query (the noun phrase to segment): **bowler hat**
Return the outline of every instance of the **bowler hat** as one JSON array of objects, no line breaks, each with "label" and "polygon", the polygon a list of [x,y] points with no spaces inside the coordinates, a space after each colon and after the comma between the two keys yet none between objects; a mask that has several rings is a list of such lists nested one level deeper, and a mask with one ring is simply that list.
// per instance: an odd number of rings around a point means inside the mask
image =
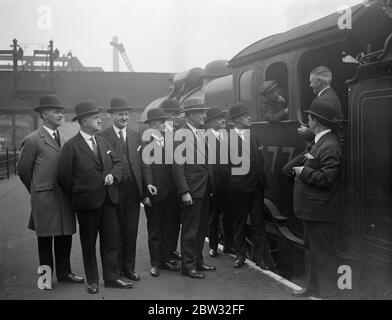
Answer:
[{"label": "bowler hat", "polygon": [[239,103],[234,105],[229,109],[230,114],[230,118],[233,119],[242,115],[249,113],[249,109],[251,108],[245,106],[243,103]]},{"label": "bowler hat", "polygon": [[268,80],[264,82],[263,83],[260,87],[260,94],[264,94],[270,91],[276,87],[278,85],[276,81],[272,80]]},{"label": "bowler hat", "polygon": [[171,113],[180,113],[180,105],[178,101],[174,99],[166,99],[160,104],[159,108],[166,112]]},{"label": "bowler hat", "polygon": [[311,114],[332,124],[333,123],[337,123],[338,121],[335,116],[335,109],[333,105],[328,101],[324,99],[316,99],[311,105],[310,109],[303,112]]},{"label": "bowler hat", "polygon": [[66,107],[62,106],[61,106],[59,97],[56,95],[45,95],[40,97],[40,105],[34,109],[35,110],[33,111],[40,112],[45,109],[63,109]]},{"label": "bowler hat", "polygon": [[181,110],[185,113],[196,112],[204,111],[208,109],[204,104],[202,100],[200,99],[194,98],[193,98],[186,100],[183,104],[183,110]]},{"label": "bowler hat", "polygon": [[76,116],[71,121],[75,121],[89,115],[97,114],[101,112],[101,111],[98,107],[95,101],[91,100],[84,100],[80,102],[75,106],[75,112]]},{"label": "bowler hat", "polygon": [[127,99],[123,97],[116,97],[118,98],[113,98],[110,103],[110,109],[108,109],[105,111],[109,113],[125,111],[129,110],[134,109],[134,108],[130,106]]},{"label": "bowler hat", "polygon": [[206,113],[206,117],[205,122],[209,122],[217,118],[225,118],[225,113],[229,112],[227,110],[223,111],[220,107],[216,106],[214,106],[209,109],[208,109]]},{"label": "bowler hat", "polygon": [[139,122],[150,123],[151,121],[158,120],[165,120],[169,118],[163,110],[159,108],[153,108],[155,109],[150,109],[147,113],[147,119],[143,121],[143,120],[136,121]]}]

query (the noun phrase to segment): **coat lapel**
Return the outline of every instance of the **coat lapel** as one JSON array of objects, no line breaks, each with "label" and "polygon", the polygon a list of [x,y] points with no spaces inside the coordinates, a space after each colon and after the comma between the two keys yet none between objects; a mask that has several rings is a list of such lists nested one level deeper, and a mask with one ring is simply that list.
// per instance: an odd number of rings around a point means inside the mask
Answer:
[{"label": "coat lapel", "polygon": [[[85,154],[95,161],[99,163],[99,159],[98,158],[91,149],[83,137],[79,132],[78,134],[80,142],[80,146],[85,152]],[[97,143],[98,145],[98,142]]]},{"label": "coat lapel", "polygon": [[47,145],[51,147],[57,151],[60,151],[60,147],[57,144],[53,137],[51,137],[48,131],[42,127],[40,127],[39,132],[40,136],[44,141]]},{"label": "coat lapel", "polygon": [[100,157],[104,166],[105,162],[105,152],[111,152],[111,150],[106,150],[105,146],[104,145],[102,139],[101,141],[101,137],[96,135],[97,136],[95,136],[98,148],[98,157]]}]

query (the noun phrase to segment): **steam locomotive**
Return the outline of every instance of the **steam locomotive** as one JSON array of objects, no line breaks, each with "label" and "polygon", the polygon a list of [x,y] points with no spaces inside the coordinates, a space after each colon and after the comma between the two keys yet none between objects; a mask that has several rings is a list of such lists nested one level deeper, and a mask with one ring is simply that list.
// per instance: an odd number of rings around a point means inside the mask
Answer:
[{"label": "steam locomotive", "polygon": [[[225,109],[240,101],[250,107],[253,122],[251,130],[258,136],[263,146],[266,170],[270,188],[266,191],[265,206],[268,218],[267,229],[272,252],[278,265],[278,272],[284,276],[300,283],[303,272],[303,234],[301,222],[293,215],[292,200],[293,183],[281,173],[282,167],[305,147],[304,141],[297,133],[298,124],[306,122],[303,111],[309,107],[314,97],[309,85],[309,74],[312,69],[321,65],[328,66],[333,75],[332,85],[341,100],[345,120],[339,122],[339,135],[344,147],[343,183],[345,197],[340,206],[340,217],[337,236],[338,254],[342,264],[352,267],[353,289],[359,294],[368,293],[388,294],[392,277],[392,35],[392,6],[389,0],[373,0],[347,9],[350,16],[351,25],[341,29],[338,22],[342,13],[335,13],[318,20],[255,42],[234,56],[230,61],[216,60],[201,68],[194,68],[174,75],[168,95],[151,102],[142,115],[142,120],[148,110],[157,107],[166,97],[176,98],[182,104],[188,99],[198,97],[208,106],[219,106]],[[288,92],[289,119],[276,123],[265,122],[262,116],[259,88],[265,80],[274,80]]]}]

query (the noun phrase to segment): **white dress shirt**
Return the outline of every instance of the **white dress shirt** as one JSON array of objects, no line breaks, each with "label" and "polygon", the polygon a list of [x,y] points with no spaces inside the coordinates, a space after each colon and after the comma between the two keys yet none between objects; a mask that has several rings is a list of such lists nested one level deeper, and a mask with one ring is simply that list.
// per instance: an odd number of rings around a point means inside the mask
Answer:
[{"label": "white dress shirt", "polygon": [[[50,135],[53,139],[55,139],[55,135],[54,135],[57,130],[53,130],[49,128],[44,125],[43,126],[43,127]],[[59,134],[58,131],[57,134]]]},{"label": "white dress shirt", "polygon": [[120,139],[120,134],[121,130],[124,138],[124,141],[126,141],[126,135],[127,137],[126,132],[127,134],[126,130],[126,127],[125,127],[121,129],[120,129],[114,125],[113,126],[114,130],[118,138]]},{"label": "white dress shirt", "polygon": [[236,127],[234,127],[234,128],[236,132],[244,142],[247,137],[248,136],[247,129],[240,129]]},{"label": "white dress shirt", "polygon": [[96,143],[97,145],[95,137],[90,135],[86,133],[81,130],[80,129],[80,133],[85,140],[88,145],[93,152],[94,152],[94,151],[91,139],[93,137],[94,142],[95,140],[95,145]]}]

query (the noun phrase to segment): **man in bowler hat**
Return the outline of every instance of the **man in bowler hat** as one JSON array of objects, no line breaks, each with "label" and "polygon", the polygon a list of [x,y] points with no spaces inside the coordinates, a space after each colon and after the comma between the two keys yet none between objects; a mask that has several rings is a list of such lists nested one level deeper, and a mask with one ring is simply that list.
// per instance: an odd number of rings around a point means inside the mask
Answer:
[{"label": "man in bowler hat", "polygon": [[228,137],[226,129],[226,123],[225,114],[219,106],[213,106],[206,113],[205,126],[207,130],[211,130],[213,135],[212,138],[216,140],[215,145],[215,164],[212,165],[213,169],[214,184],[212,187],[212,195],[210,209],[210,215],[208,227],[209,248],[210,246],[209,255],[212,257],[216,257],[218,253],[218,238],[220,217],[222,216],[223,236],[224,247],[223,252],[226,253],[234,253],[233,246],[233,224],[228,192],[228,176],[227,168],[228,164],[221,163],[220,158],[221,145],[223,146],[223,150],[227,152],[228,150]]},{"label": "man in bowler hat", "polygon": [[[166,99],[160,104],[159,108],[163,110],[168,117],[165,123],[165,131],[167,131],[174,136],[175,131],[181,126],[181,120],[184,120],[179,118],[180,112],[180,106],[179,102],[175,99]],[[179,252],[178,254],[177,247],[178,239],[180,231],[181,217],[180,203],[178,200],[176,208],[173,206],[172,212],[173,226],[175,226],[172,233],[170,233],[170,237],[169,241],[171,244],[170,258],[176,260],[181,260],[181,256]]]},{"label": "man in bowler hat", "polygon": [[99,292],[99,278],[96,257],[96,240],[99,232],[103,275],[105,287],[126,288],[131,288],[132,284],[129,280],[120,276],[118,260],[120,246],[119,239],[119,225],[116,207],[119,197],[117,185],[120,182],[123,168],[121,159],[117,156],[111,145],[102,137],[96,134],[101,128],[100,110],[93,100],[85,100],[78,103],[75,107],[76,116],[72,119],[80,124],[80,131],[65,144],[61,152],[58,164],[58,182],[66,194],[71,198],[73,206],[77,213],[83,257],[83,261],[88,284],[87,291],[94,294]]},{"label": "man in bowler hat", "polygon": [[[202,252],[207,233],[207,229],[209,213],[209,205],[212,182],[212,168],[208,165],[205,138],[201,130],[204,125],[206,107],[199,99],[193,98],[184,102],[184,110],[186,121],[185,126],[177,131],[176,135],[179,134],[186,139],[182,142],[187,144],[192,152],[192,162],[185,160],[184,164],[174,158],[173,169],[173,175],[178,193],[181,197],[181,207],[182,211],[181,218],[182,227],[181,232],[181,239],[182,273],[189,277],[197,279],[204,279],[204,274],[200,271],[215,271],[216,267],[205,264]],[[205,159],[204,163],[198,163],[198,159]]]},{"label": "man in bowler hat", "polygon": [[84,279],[73,274],[70,265],[70,255],[72,243],[72,236],[76,231],[75,213],[72,207],[70,199],[65,195],[56,180],[57,172],[57,165],[60,151],[65,142],[64,137],[58,130],[62,123],[63,117],[61,110],[64,108],[56,95],[45,95],[40,98],[40,104],[35,110],[43,121],[42,126],[25,138],[22,143],[22,149],[17,166],[18,174],[30,194],[31,204],[31,214],[28,228],[35,231],[38,239],[39,265],[47,265],[54,269],[53,254],[53,245],[54,249],[56,269],[57,282],[83,283]]},{"label": "man in bowler hat", "polygon": [[[170,257],[173,247],[172,235],[177,232],[177,220],[178,200],[172,176],[172,165],[165,162],[165,138],[164,140],[166,114],[162,109],[157,108],[148,111],[145,123],[149,124],[150,128],[155,131],[150,133],[150,139],[144,143],[144,148],[145,146],[156,148],[161,151],[154,155],[156,158],[153,163],[148,164],[142,160],[143,178],[146,190],[145,207],[147,222],[148,238],[151,266],[150,274],[154,277],[159,276],[159,269],[165,269],[171,271],[180,271],[175,260],[171,262]],[[145,134],[150,132],[146,130]]]},{"label": "man in bowler hat", "polygon": [[282,121],[287,120],[288,116],[288,107],[284,97],[280,93],[280,89],[277,82],[273,80],[267,80],[261,85],[260,89],[261,103],[261,107],[263,120],[270,122],[278,122]]},{"label": "man in bowler hat", "polygon": [[[230,108],[230,117],[234,124],[234,128],[236,140],[229,141],[231,149],[235,143],[238,143],[238,152],[242,155],[244,143],[249,143],[250,147],[249,158],[250,163],[248,173],[241,175],[230,175],[229,191],[232,211],[233,212],[234,238],[234,242],[236,257],[234,264],[234,268],[239,268],[244,264],[246,257],[246,222],[249,214],[251,222],[251,233],[253,244],[253,260],[263,269],[270,270],[274,265],[273,260],[269,250],[268,240],[266,235],[264,211],[264,193],[268,186],[266,176],[264,170],[264,160],[261,146],[256,135],[250,135],[251,118],[247,107],[240,103]],[[232,169],[236,165],[231,165]]]},{"label": "man in bowler hat", "polygon": [[121,230],[120,270],[125,277],[135,281],[140,280],[140,276],[135,271],[136,249],[140,210],[140,202],[143,196],[142,175],[140,156],[138,150],[141,143],[139,134],[127,127],[129,119],[130,110],[134,109],[129,104],[126,98],[118,97],[111,100],[110,107],[107,111],[112,117],[113,121],[113,125],[98,134],[103,137],[110,143],[111,147],[117,151],[123,162],[123,170],[120,184],[118,185],[119,191],[119,199],[118,208]]},{"label": "man in bowler hat", "polygon": [[294,191],[294,212],[297,217],[303,220],[305,248],[305,285],[303,289],[293,293],[294,296],[300,297],[312,295],[319,295],[323,297],[332,297],[338,294],[337,283],[337,270],[335,246],[335,235],[336,223],[339,212],[336,206],[339,202],[341,184],[339,179],[342,160],[342,150],[339,140],[331,130],[335,121],[336,112],[333,104],[326,100],[317,100],[312,103],[310,110],[304,111],[308,114],[309,124],[309,129],[315,136],[313,145],[309,152],[304,154],[302,163],[291,168],[295,176]]}]

